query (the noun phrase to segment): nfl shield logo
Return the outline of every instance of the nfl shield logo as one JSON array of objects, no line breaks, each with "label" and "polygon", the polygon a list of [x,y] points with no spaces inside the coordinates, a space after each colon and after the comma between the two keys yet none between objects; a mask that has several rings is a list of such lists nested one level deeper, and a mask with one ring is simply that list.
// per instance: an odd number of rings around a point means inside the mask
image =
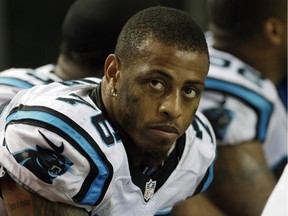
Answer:
[{"label": "nfl shield logo", "polygon": [[146,202],[150,200],[154,194],[154,193],[156,186],[156,181],[152,181],[152,179],[150,179],[149,182],[146,182],[145,192],[144,194],[144,198]]}]

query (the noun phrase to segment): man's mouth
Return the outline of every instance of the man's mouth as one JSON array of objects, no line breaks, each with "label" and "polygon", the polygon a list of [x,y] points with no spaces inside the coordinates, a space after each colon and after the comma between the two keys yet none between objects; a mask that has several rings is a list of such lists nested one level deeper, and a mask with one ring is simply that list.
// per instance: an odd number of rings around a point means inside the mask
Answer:
[{"label": "man's mouth", "polygon": [[178,138],[179,134],[179,132],[177,128],[173,126],[167,125],[156,125],[158,126],[154,126],[150,127],[150,129],[152,133],[160,138],[161,137],[165,139],[172,140],[176,140]]}]

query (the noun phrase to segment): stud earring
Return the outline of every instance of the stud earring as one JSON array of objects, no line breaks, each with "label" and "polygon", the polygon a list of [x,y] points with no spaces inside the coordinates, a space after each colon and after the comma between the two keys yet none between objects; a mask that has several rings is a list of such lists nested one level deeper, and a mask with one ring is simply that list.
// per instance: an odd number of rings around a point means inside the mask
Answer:
[{"label": "stud earring", "polygon": [[110,94],[112,97],[117,97],[117,92],[116,88],[112,88]]}]

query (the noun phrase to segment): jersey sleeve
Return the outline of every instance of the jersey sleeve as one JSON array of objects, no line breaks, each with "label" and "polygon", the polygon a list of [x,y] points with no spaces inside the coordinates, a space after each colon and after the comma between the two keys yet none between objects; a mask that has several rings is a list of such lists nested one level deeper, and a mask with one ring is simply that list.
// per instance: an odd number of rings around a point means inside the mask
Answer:
[{"label": "jersey sleeve", "polygon": [[213,170],[215,158],[216,158],[216,150],[217,152],[216,143],[216,139],[214,131],[210,123],[206,117],[202,113],[198,111],[195,116],[194,120],[192,123],[192,125],[196,133],[196,137],[197,141],[195,142],[201,142],[201,149],[199,149],[199,153],[202,152],[203,156],[207,161],[207,168],[203,177],[199,183],[196,189],[194,194],[197,194],[206,190],[209,188],[213,180],[214,176]]},{"label": "jersey sleeve", "polygon": [[[265,138],[267,132],[269,120],[274,106],[268,101],[261,97],[258,97],[254,95],[249,95],[249,93],[243,95],[240,89],[238,96],[228,93],[224,95],[216,91],[210,90],[212,91],[207,90],[203,95],[203,99],[200,106],[201,110],[211,123],[214,129],[218,141],[220,145],[233,145],[253,140],[258,140],[262,142]],[[221,86],[225,86],[225,82],[224,84]],[[212,101],[211,98],[215,98]]]},{"label": "jersey sleeve", "polygon": [[42,84],[46,84],[50,83],[54,81],[58,81],[60,80],[57,76],[52,73],[55,67],[55,65],[51,64],[34,69],[24,68],[13,68],[5,70],[0,73],[0,105],[8,101],[9,101],[21,90],[30,88],[36,85]]},{"label": "jersey sleeve", "polygon": [[230,55],[212,49],[210,54],[211,56],[211,66],[205,84],[205,89],[203,93],[199,107],[200,111],[206,116],[212,125],[219,145],[236,145],[242,143],[256,140],[262,142],[264,141],[267,134],[270,119],[274,108],[273,105],[273,95],[274,93],[269,82],[247,65]]},{"label": "jersey sleeve", "polygon": [[[57,92],[61,91],[58,87],[63,88],[64,92],[71,88],[58,83],[52,85],[35,87],[26,91],[22,91],[15,97],[4,111],[1,117],[1,130],[0,139],[2,145],[0,152],[0,162],[10,176],[24,187],[41,196],[56,202],[63,202],[68,204],[85,208],[89,211],[99,203],[101,202],[107,190],[113,174],[111,165],[99,145],[103,145],[101,137],[95,129],[92,118],[102,114],[88,102],[79,96],[72,97],[68,94],[63,96],[58,95],[55,97],[53,93],[46,94],[49,90]],[[74,114],[77,114],[77,118],[73,119]],[[91,119],[86,117],[91,113]],[[81,111],[87,114],[82,116]]]}]

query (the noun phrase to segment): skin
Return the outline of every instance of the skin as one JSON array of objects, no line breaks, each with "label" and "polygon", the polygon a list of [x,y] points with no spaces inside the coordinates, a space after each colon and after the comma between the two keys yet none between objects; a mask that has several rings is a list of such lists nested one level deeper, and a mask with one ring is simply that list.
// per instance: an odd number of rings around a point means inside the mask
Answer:
[{"label": "skin", "polygon": [[90,69],[84,67],[78,64],[77,64],[70,59],[65,56],[64,54],[60,54],[58,58],[56,67],[54,72],[55,74],[56,75],[63,80],[73,80],[80,79],[86,77],[95,77],[102,78],[103,76],[103,70],[102,68],[98,68],[100,69],[94,71]]},{"label": "skin", "polygon": [[[141,163],[149,165],[157,165],[162,161],[173,144],[185,131],[190,124],[198,107],[201,93],[204,89],[204,83],[208,70],[209,64],[207,55],[179,50],[178,48],[172,46],[168,46],[150,37],[140,45],[141,54],[133,59],[133,63],[128,65],[123,64],[115,55],[108,56],[105,65],[105,74],[103,82],[102,98],[110,118],[125,131],[121,136],[122,139],[127,140],[132,139],[135,144],[131,142],[126,142],[125,147],[132,157],[135,166]],[[116,88],[118,96],[113,98],[109,94],[113,88]]]},{"label": "skin", "polygon": [[214,205],[206,196],[201,193],[186,200],[173,208],[172,215],[177,216],[224,216],[226,215]]},{"label": "skin", "polygon": [[[215,162],[214,170],[215,174],[215,177],[211,187],[208,190],[212,200],[229,215],[260,215],[266,203],[268,198],[276,183],[274,176],[268,167],[262,150],[262,144],[259,142],[248,142],[250,143],[245,143],[235,146],[230,146],[220,147],[218,151],[218,158]],[[231,155],[233,156],[233,160],[231,160]]]},{"label": "skin", "polygon": [[[7,180],[9,179],[2,178],[1,181],[1,188],[2,194],[8,215],[34,215],[33,210],[33,205],[31,201],[31,195],[27,193],[24,189],[15,184],[12,180]],[[17,197],[15,196],[10,196],[15,193],[16,195],[17,193]],[[17,204],[22,202],[22,205]],[[25,212],[25,214],[22,213]]]},{"label": "skin", "polygon": [[9,216],[54,216],[58,215],[65,216],[87,216],[89,215],[86,210],[69,205],[68,204],[51,202],[41,197],[35,195],[29,192],[21,187],[12,180],[3,178],[1,180],[1,188],[2,194],[8,215]]}]

